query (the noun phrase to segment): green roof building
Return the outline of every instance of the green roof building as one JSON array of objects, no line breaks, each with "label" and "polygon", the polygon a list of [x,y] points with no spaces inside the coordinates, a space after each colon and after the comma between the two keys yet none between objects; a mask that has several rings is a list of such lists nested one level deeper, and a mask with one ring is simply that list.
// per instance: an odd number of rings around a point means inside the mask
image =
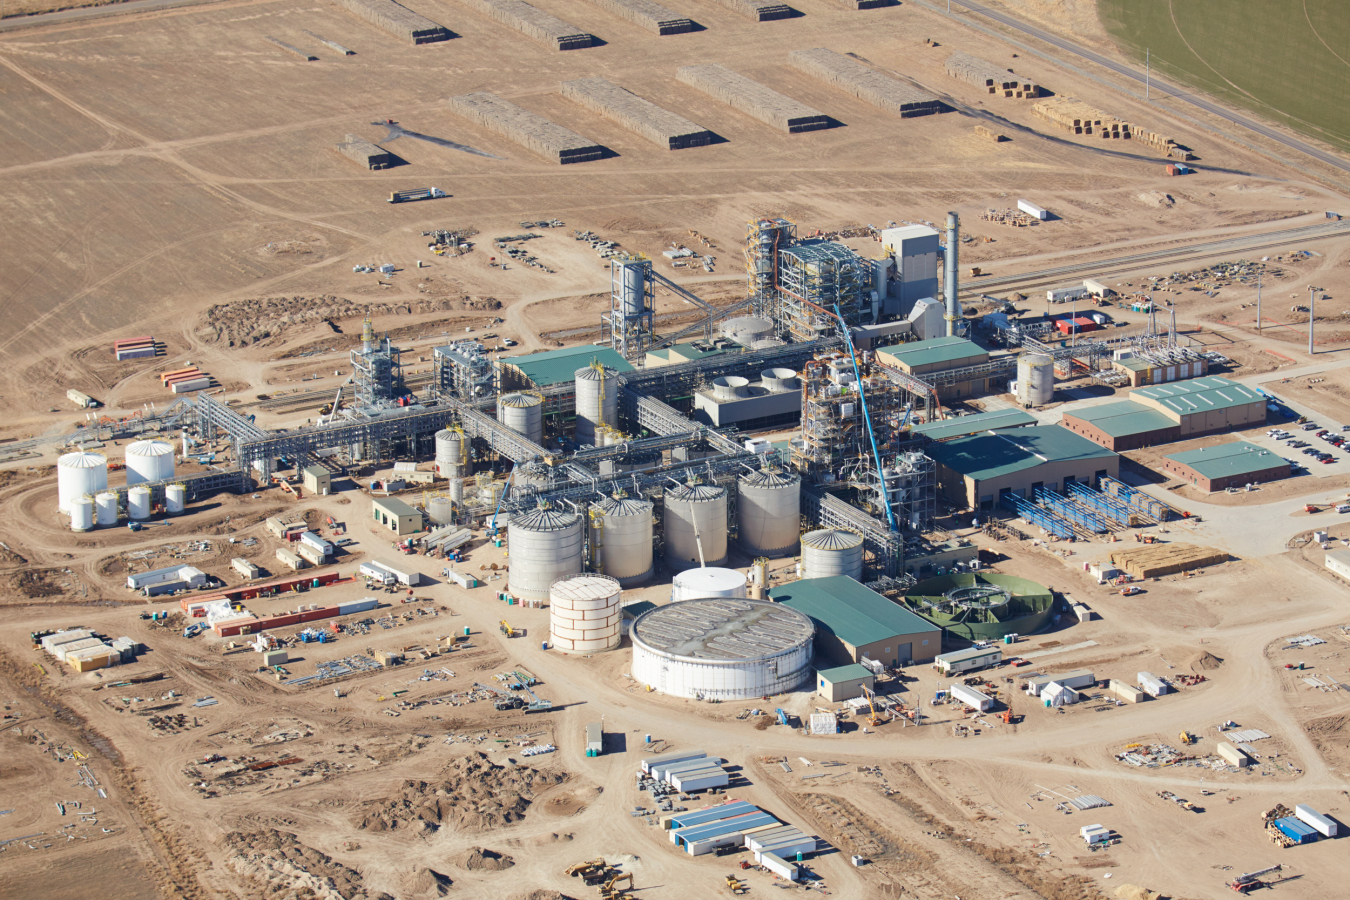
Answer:
[{"label": "green roof building", "polygon": [[847,576],[804,579],[772,589],[769,597],[808,616],[816,623],[816,650],[828,660],[842,666],[861,662],[864,657],[888,666],[896,666],[928,662],[941,650],[941,631],[931,623]]},{"label": "green roof building", "polygon": [[[1129,400],[1064,413],[1062,423],[1065,427],[1112,450],[1123,451],[1264,425],[1266,420],[1266,399],[1249,387],[1218,376],[1207,376],[1140,388],[1132,391]],[[1155,415],[1142,415],[1149,410]]]},{"label": "green roof building", "polygon": [[1040,421],[1033,416],[1021,410],[1009,408],[957,417],[952,419],[934,421],[912,428],[913,434],[919,435],[932,441],[944,441],[989,431],[996,431],[1034,425]]},{"label": "green roof building", "polygon": [[632,372],[636,369],[613,348],[590,345],[577,346],[498,360],[500,386],[503,392],[524,389],[538,389],[561,383],[574,381],[577,370],[588,365],[594,360],[621,373]]},{"label": "green roof building", "polygon": [[1058,491],[1068,481],[1091,483],[1104,474],[1116,478],[1119,473],[1119,455],[1058,425],[1042,425],[979,434],[927,446],[924,452],[937,462],[940,490],[953,502],[979,509],[993,509],[1006,492],[1029,498],[1039,486]]},{"label": "green roof building", "polygon": [[[949,336],[899,344],[879,348],[875,351],[877,361],[920,378],[927,374],[979,365],[989,361],[989,353],[972,341],[954,336]],[[938,387],[939,397],[943,399],[987,393],[988,376],[973,376],[962,381],[944,383]]]},{"label": "green roof building", "polygon": [[1168,473],[1205,491],[1210,492],[1257,483],[1279,480],[1290,476],[1290,464],[1278,455],[1248,442],[1236,441],[1215,446],[1198,448],[1164,457],[1162,467]]}]

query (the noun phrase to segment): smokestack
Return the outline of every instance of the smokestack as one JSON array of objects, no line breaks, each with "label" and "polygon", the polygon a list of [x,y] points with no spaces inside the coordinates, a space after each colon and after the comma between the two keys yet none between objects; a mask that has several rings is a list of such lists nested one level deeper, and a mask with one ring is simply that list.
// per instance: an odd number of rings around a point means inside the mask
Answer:
[{"label": "smokestack", "polygon": [[946,306],[947,336],[956,335],[956,324],[960,317],[958,297],[959,216],[954,212],[947,212],[947,241],[944,259],[945,267],[944,283]]}]

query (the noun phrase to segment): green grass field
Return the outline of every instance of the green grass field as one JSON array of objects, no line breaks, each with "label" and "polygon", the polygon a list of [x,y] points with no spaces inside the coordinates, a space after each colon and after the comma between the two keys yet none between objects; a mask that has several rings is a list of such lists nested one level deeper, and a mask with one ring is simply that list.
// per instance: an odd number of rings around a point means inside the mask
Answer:
[{"label": "green grass field", "polygon": [[1231,105],[1243,107],[1344,150],[1350,150],[1350,0],[1099,0],[1099,15],[1104,26],[1125,51],[1143,61],[1148,47],[1153,70]]}]

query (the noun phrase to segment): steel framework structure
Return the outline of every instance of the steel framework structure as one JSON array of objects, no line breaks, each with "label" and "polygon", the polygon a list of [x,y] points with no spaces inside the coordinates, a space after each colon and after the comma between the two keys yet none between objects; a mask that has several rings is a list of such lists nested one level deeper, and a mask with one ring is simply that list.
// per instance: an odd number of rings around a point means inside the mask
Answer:
[{"label": "steel framework structure", "polygon": [[901,533],[891,531],[885,523],[849,504],[839,497],[826,491],[818,485],[803,482],[801,494],[802,511],[810,518],[820,523],[821,527],[851,530],[864,536],[865,571],[875,577],[899,577],[904,570],[904,543]]},{"label": "steel framework structure", "polygon": [[763,218],[748,223],[744,250],[747,272],[747,296],[755,316],[770,318],[775,314],[778,296],[778,281],[779,251],[791,246],[796,240],[796,224],[786,219]]},{"label": "steel framework structure", "polygon": [[[870,283],[871,269],[851,248],[829,241],[814,240],[794,244],[778,251],[778,301],[774,316],[780,332],[794,342],[816,341],[835,332],[841,318],[848,328],[859,324],[860,304],[863,288]],[[831,311],[838,308],[840,316],[836,317]]]}]

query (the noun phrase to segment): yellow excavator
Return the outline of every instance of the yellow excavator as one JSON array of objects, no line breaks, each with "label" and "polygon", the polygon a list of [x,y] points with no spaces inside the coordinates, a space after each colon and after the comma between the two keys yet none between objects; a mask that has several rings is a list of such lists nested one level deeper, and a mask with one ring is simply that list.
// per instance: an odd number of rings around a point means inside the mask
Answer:
[{"label": "yellow excavator", "polygon": [[1180,742],[1184,745],[1192,745],[1196,743],[1198,737],[1184,730],[1180,732],[1179,737]]},{"label": "yellow excavator", "polygon": [[578,877],[588,873],[593,870],[606,868],[606,861],[602,858],[598,858],[594,860],[578,863],[568,867],[564,872],[571,877]]},{"label": "yellow excavator", "polygon": [[618,888],[620,882],[626,881],[628,890],[633,890],[633,874],[626,872],[616,874],[598,888],[599,895],[608,900],[621,900],[630,896]]}]

